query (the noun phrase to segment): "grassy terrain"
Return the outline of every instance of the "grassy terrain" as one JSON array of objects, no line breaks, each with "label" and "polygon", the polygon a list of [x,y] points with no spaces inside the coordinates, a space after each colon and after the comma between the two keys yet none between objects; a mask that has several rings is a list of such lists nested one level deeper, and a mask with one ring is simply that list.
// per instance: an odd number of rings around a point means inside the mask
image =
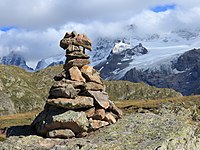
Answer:
[{"label": "grassy terrain", "polygon": [[[15,66],[0,65],[0,73],[1,71],[0,78],[0,116],[8,114],[28,112],[27,111],[39,110],[43,108],[46,99],[48,95],[49,90],[53,82],[53,77],[57,74],[62,73],[62,65],[47,68],[43,70],[33,73],[27,72],[20,68]],[[162,89],[149,86],[143,83],[133,83],[126,81],[104,81],[106,88],[111,100],[115,101],[122,100],[148,99],[158,99],[165,98],[181,96],[179,95],[181,94],[170,89]]]},{"label": "grassy terrain", "polygon": [[[133,100],[119,101],[115,101],[115,104],[121,109],[122,109],[125,114],[134,112],[137,110],[142,109],[151,110],[153,111],[158,109],[161,105],[171,103],[181,106],[185,108],[194,108],[192,107],[200,108],[200,95],[197,95],[193,96],[188,96],[173,98],[162,99],[156,100]],[[17,114],[0,116],[0,128],[12,126],[21,125],[27,125],[31,124],[31,123],[35,117],[40,111],[31,111],[33,112],[21,113]],[[196,113],[196,115],[200,115],[200,112],[198,108]]]}]

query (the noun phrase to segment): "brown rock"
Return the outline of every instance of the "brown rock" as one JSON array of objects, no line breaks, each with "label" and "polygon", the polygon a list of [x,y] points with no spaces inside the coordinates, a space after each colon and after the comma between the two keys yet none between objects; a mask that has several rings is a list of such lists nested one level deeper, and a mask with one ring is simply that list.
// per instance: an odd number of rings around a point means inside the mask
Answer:
[{"label": "brown rock", "polygon": [[96,109],[94,114],[92,118],[95,120],[103,120],[105,118],[105,114],[106,114],[104,109]]},{"label": "brown rock", "polygon": [[87,59],[75,59],[71,60],[67,61],[69,60],[67,60],[64,66],[64,69],[67,70],[74,66],[77,66],[79,68],[84,67],[82,66],[90,64],[90,61]]},{"label": "brown rock", "polygon": [[63,72],[59,74],[54,76],[54,80],[56,81],[59,81],[66,77],[66,76],[65,72]]},{"label": "brown rock", "polygon": [[89,59],[89,56],[88,55],[83,53],[79,51],[73,51],[75,52],[67,53],[66,56],[68,60],[77,59]]},{"label": "brown rock", "polygon": [[85,108],[90,108],[94,106],[93,102],[93,98],[84,96],[79,96],[74,99],[61,98],[53,99],[48,99],[46,103],[52,105],[63,108],[68,109],[72,109],[72,110],[76,109]]},{"label": "brown rock", "polygon": [[105,87],[101,84],[100,84],[93,82],[88,82],[83,85],[86,91],[90,90],[95,91],[105,91]]},{"label": "brown rock", "polygon": [[46,136],[50,138],[66,138],[64,139],[75,137],[75,134],[69,129],[58,129],[60,130],[55,130],[48,132]]},{"label": "brown rock", "polygon": [[70,73],[71,80],[82,82],[86,82],[85,78],[83,78],[83,77],[80,70],[79,71],[78,67],[74,66],[73,67],[69,69],[69,73]]},{"label": "brown rock", "polygon": [[122,109],[121,111],[113,102],[109,100],[109,106],[108,111],[109,109],[112,113],[116,114],[120,119],[123,115]]},{"label": "brown rock", "polygon": [[91,66],[88,66],[84,65],[81,69],[81,71],[83,75],[83,76],[87,81],[94,82],[101,84],[102,84],[102,82],[98,72]]},{"label": "brown rock", "polygon": [[69,53],[75,51],[80,51],[79,47],[77,45],[73,45],[73,40],[71,39],[63,38],[60,42],[60,47],[66,50],[68,54]]},{"label": "brown rock", "polygon": [[94,115],[95,111],[95,107],[93,107],[91,108],[86,111],[85,112],[85,113],[88,119],[89,118],[90,118]]},{"label": "brown rock", "polygon": [[104,120],[110,123],[111,124],[117,123],[116,122],[116,120],[114,116],[110,113],[106,113]]},{"label": "brown rock", "polygon": [[97,105],[101,106],[102,108],[107,109],[109,106],[109,98],[108,100],[109,97],[106,92],[95,91],[91,91],[89,90],[88,92],[94,99]]},{"label": "brown rock", "polygon": [[55,82],[52,87],[55,88],[61,87],[65,87],[69,84],[70,84],[75,88],[79,88],[84,85],[84,83],[79,81],[75,81],[64,79],[61,80],[56,82]]},{"label": "brown rock", "polygon": [[79,92],[80,90],[78,89],[76,89],[72,86],[74,85],[69,84],[64,87],[60,87],[56,88],[52,87],[49,92],[51,98],[52,97],[56,98],[58,97],[71,98],[75,98]]},{"label": "brown rock", "polygon": [[90,128],[90,130],[96,130],[102,127],[109,125],[109,123],[105,121],[97,120],[93,120],[91,117],[89,120]]}]

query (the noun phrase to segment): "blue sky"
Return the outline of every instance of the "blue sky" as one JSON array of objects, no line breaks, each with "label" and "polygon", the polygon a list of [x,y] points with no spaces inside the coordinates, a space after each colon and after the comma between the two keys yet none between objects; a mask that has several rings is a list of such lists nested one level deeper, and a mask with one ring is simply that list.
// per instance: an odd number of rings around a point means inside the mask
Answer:
[{"label": "blue sky", "polygon": [[165,5],[160,5],[152,7],[151,10],[157,13],[162,12],[164,12],[168,10],[172,10],[176,8],[176,4],[167,4]]},{"label": "blue sky", "polygon": [[4,27],[0,27],[0,30],[6,32],[12,29],[16,29],[16,27],[12,26],[2,26]]}]

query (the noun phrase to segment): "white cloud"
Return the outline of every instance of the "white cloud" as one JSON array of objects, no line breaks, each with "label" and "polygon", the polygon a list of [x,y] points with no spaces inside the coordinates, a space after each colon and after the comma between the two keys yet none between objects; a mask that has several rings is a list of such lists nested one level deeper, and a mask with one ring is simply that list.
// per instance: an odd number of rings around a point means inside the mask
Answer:
[{"label": "white cloud", "polygon": [[[63,52],[61,48],[59,48],[59,40],[62,38],[66,31],[70,31],[75,30],[79,32],[88,34],[89,37],[93,39],[98,35],[107,36],[120,36],[124,31],[124,26],[128,24],[136,24],[139,33],[166,32],[180,28],[193,28],[200,27],[200,0],[167,0],[169,1],[153,0],[149,1],[145,0],[89,0],[30,0],[32,1],[24,0],[0,0],[0,27],[7,26],[14,26],[18,28],[4,32],[0,32],[0,56],[5,55],[10,51],[14,50],[23,53],[27,60],[33,61]],[[177,9],[158,13],[150,11],[150,8],[160,5],[164,5],[167,4],[175,4]]]}]

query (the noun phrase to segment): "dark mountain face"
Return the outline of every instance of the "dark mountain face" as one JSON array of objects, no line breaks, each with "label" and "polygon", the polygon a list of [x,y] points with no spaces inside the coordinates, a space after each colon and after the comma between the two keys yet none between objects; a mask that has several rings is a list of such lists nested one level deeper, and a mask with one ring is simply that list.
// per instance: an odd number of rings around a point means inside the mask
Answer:
[{"label": "dark mountain face", "polygon": [[106,61],[105,61],[101,63],[94,67],[99,70],[100,70],[102,78],[105,78],[110,77],[115,75],[115,70],[121,70],[127,67],[128,67],[130,62],[133,61],[134,57],[135,56],[139,55],[143,55],[147,53],[148,52],[146,48],[142,46],[141,42],[140,44],[136,46],[133,48],[129,48],[125,50],[118,53],[113,53],[112,50],[110,54],[107,58]]},{"label": "dark mountain face", "polygon": [[27,66],[25,59],[19,54],[15,53],[16,52],[12,52],[6,56],[2,57],[1,62],[1,64],[9,65],[13,65],[18,66],[28,71],[33,71],[33,69]]},{"label": "dark mountain face", "polygon": [[120,79],[124,80],[128,80],[134,82],[144,82],[150,85],[158,87],[172,88],[180,92],[184,95],[200,94],[200,49],[194,49],[187,52],[186,52],[179,57],[178,57],[177,61],[172,63],[172,69],[176,69],[179,73],[169,73],[162,71],[139,70],[135,68],[131,69]]},{"label": "dark mountain face", "polygon": [[[134,82],[144,82],[152,86],[155,86],[161,88],[172,88],[180,92],[184,95],[200,94],[200,49],[194,49],[186,52],[181,55],[174,60],[173,60],[168,64],[163,63],[159,64],[159,69],[149,68],[145,68],[140,69],[136,68],[130,66],[130,62],[135,61],[134,59],[139,55],[144,55],[148,53],[147,49],[140,44],[133,48],[127,49],[117,53],[110,53],[110,54],[105,61],[94,67],[99,70],[102,78],[112,80],[126,80]],[[125,69],[128,72],[121,72]],[[122,75],[118,75],[121,73]]]}]

